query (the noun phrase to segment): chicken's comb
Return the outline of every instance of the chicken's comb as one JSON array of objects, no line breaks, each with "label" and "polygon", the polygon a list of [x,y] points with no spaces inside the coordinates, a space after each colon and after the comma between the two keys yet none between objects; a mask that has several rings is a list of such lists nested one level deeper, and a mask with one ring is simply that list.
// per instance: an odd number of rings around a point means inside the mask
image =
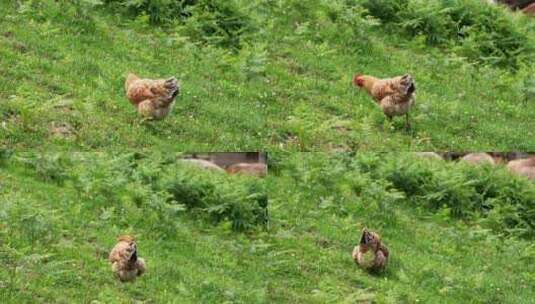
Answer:
[{"label": "chicken's comb", "polygon": [[353,78],[353,83],[354,85],[358,85],[357,82],[359,78],[363,76],[363,74],[355,74]]},{"label": "chicken's comb", "polygon": [[130,242],[135,240],[135,238],[133,236],[129,235],[122,235],[118,237],[118,241],[123,241]]}]

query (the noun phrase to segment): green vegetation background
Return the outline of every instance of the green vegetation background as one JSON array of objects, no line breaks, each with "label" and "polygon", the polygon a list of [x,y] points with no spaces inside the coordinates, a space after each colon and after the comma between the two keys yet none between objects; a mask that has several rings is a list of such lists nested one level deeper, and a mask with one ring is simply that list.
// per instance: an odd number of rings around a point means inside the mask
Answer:
[{"label": "green vegetation background", "polygon": [[[177,161],[177,155],[125,153],[121,154],[74,153],[70,154],[40,153],[19,153],[12,155],[3,154],[0,163],[0,297],[4,303],[217,303],[224,301],[248,303],[268,302],[271,284],[265,280],[265,275],[274,261],[265,242],[268,227],[267,196],[263,180],[255,177],[230,176],[225,173],[211,172]],[[113,276],[107,256],[121,234],[133,234],[138,240],[138,255],[146,259],[148,271],[134,283],[122,283]]]},{"label": "green vegetation background", "polygon": [[[371,153],[341,154],[305,153],[275,154],[271,153],[270,196],[271,223],[275,236],[272,251],[280,253],[279,262],[272,270],[272,280],[280,288],[275,302],[294,303],[532,303],[535,292],[531,283],[534,279],[535,186],[531,181],[511,175],[504,167],[474,166],[461,163],[419,158],[407,153]],[[388,268],[382,274],[372,275],[356,267],[350,253],[360,240],[363,226],[379,233],[391,253]]]},{"label": "green vegetation background", "polygon": [[[534,91],[534,22],[505,8],[486,5],[477,0],[379,0],[292,0],[284,1],[200,0],[172,1],[168,0],[102,1],[97,0],[45,1],[22,0],[1,2],[0,38],[0,144],[21,149],[40,147],[74,150],[157,147],[181,151],[312,150],[334,151],[353,150],[531,150],[535,148]],[[366,95],[351,86],[351,77],[358,72],[387,77],[409,72],[415,76],[418,86],[418,101],[412,115],[414,130],[405,133],[401,119],[389,126],[381,112]],[[125,100],[123,84],[127,71],[154,78],[175,75],[181,79],[183,89],[173,113],[165,121],[141,124],[134,108]]]},{"label": "green vegetation background", "polygon": [[[535,186],[527,179],[511,175],[504,167],[471,166],[460,163],[425,159],[402,153],[325,154],[321,153],[271,153],[270,173],[266,180],[203,171],[177,162],[176,155],[148,154],[89,154],[17,153],[13,155],[3,154],[0,164],[0,272],[0,295],[5,303],[200,303],[430,303],[530,303],[535,295],[532,283],[534,279]],[[124,284],[114,278],[106,257],[118,234],[131,233],[138,237],[139,255],[147,260],[148,272],[133,283]],[[350,258],[364,226],[380,233],[392,256],[385,272],[373,275],[358,268]]]}]

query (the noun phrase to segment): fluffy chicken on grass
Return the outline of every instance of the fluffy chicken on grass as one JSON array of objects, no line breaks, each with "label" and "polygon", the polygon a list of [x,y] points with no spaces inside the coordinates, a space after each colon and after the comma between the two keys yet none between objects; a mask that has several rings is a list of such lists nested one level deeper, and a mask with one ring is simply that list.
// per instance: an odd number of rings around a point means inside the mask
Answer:
[{"label": "fluffy chicken on grass", "polygon": [[380,79],[372,76],[359,74],[353,77],[353,84],[358,87],[365,90],[374,100],[380,107],[389,120],[391,121],[394,116],[400,116],[405,115],[406,119],[406,128],[410,128],[409,116],[409,112],[415,101],[415,93],[416,87],[413,78],[409,74],[387,79]]},{"label": "fluffy chicken on grass", "polygon": [[388,263],[389,253],[388,249],[383,244],[379,235],[375,233],[364,228],[362,234],[361,239],[359,245],[354,248],[352,255],[354,262],[363,268],[368,270],[375,271],[380,271],[384,269]]},{"label": "fluffy chicken on grass", "polygon": [[176,97],[180,91],[180,87],[176,78],[172,77],[168,79],[140,79],[137,75],[130,73],[127,77],[125,83],[125,88],[127,97],[130,101],[137,109],[139,114],[144,118],[158,120],[165,118],[171,111]]},{"label": "fluffy chicken on grass", "polygon": [[118,242],[110,253],[108,259],[112,266],[112,270],[117,277],[122,281],[132,281],[145,272],[146,266],[144,259],[138,257],[137,246],[134,237],[127,235],[123,235],[118,238]]}]

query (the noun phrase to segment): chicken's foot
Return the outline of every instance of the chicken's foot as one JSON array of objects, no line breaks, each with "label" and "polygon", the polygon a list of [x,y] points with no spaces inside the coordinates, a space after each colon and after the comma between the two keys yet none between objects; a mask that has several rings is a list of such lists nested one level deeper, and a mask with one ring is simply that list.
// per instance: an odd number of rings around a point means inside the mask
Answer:
[{"label": "chicken's foot", "polygon": [[410,130],[411,130],[411,125],[409,119],[409,115],[408,111],[405,115],[406,120],[405,127],[407,131]]}]

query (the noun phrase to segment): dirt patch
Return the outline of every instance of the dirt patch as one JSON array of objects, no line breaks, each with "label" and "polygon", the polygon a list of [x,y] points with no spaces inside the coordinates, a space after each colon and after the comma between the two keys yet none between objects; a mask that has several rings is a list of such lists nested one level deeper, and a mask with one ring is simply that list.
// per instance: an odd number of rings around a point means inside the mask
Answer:
[{"label": "dirt patch", "polygon": [[13,42],[12,46],[14,50],[15,50],[21,53],[26,53],[30,50],[29,49],[24,43],[19,42],[15,41],[17,42]]},{"label": "dirt patch", "polygon": [[71,124],[64,122],[52,122],[50,126],[49,127],[49,134],[54,137],[59,138],[69,138],[73,136],[74,136],[75,130]]}]

